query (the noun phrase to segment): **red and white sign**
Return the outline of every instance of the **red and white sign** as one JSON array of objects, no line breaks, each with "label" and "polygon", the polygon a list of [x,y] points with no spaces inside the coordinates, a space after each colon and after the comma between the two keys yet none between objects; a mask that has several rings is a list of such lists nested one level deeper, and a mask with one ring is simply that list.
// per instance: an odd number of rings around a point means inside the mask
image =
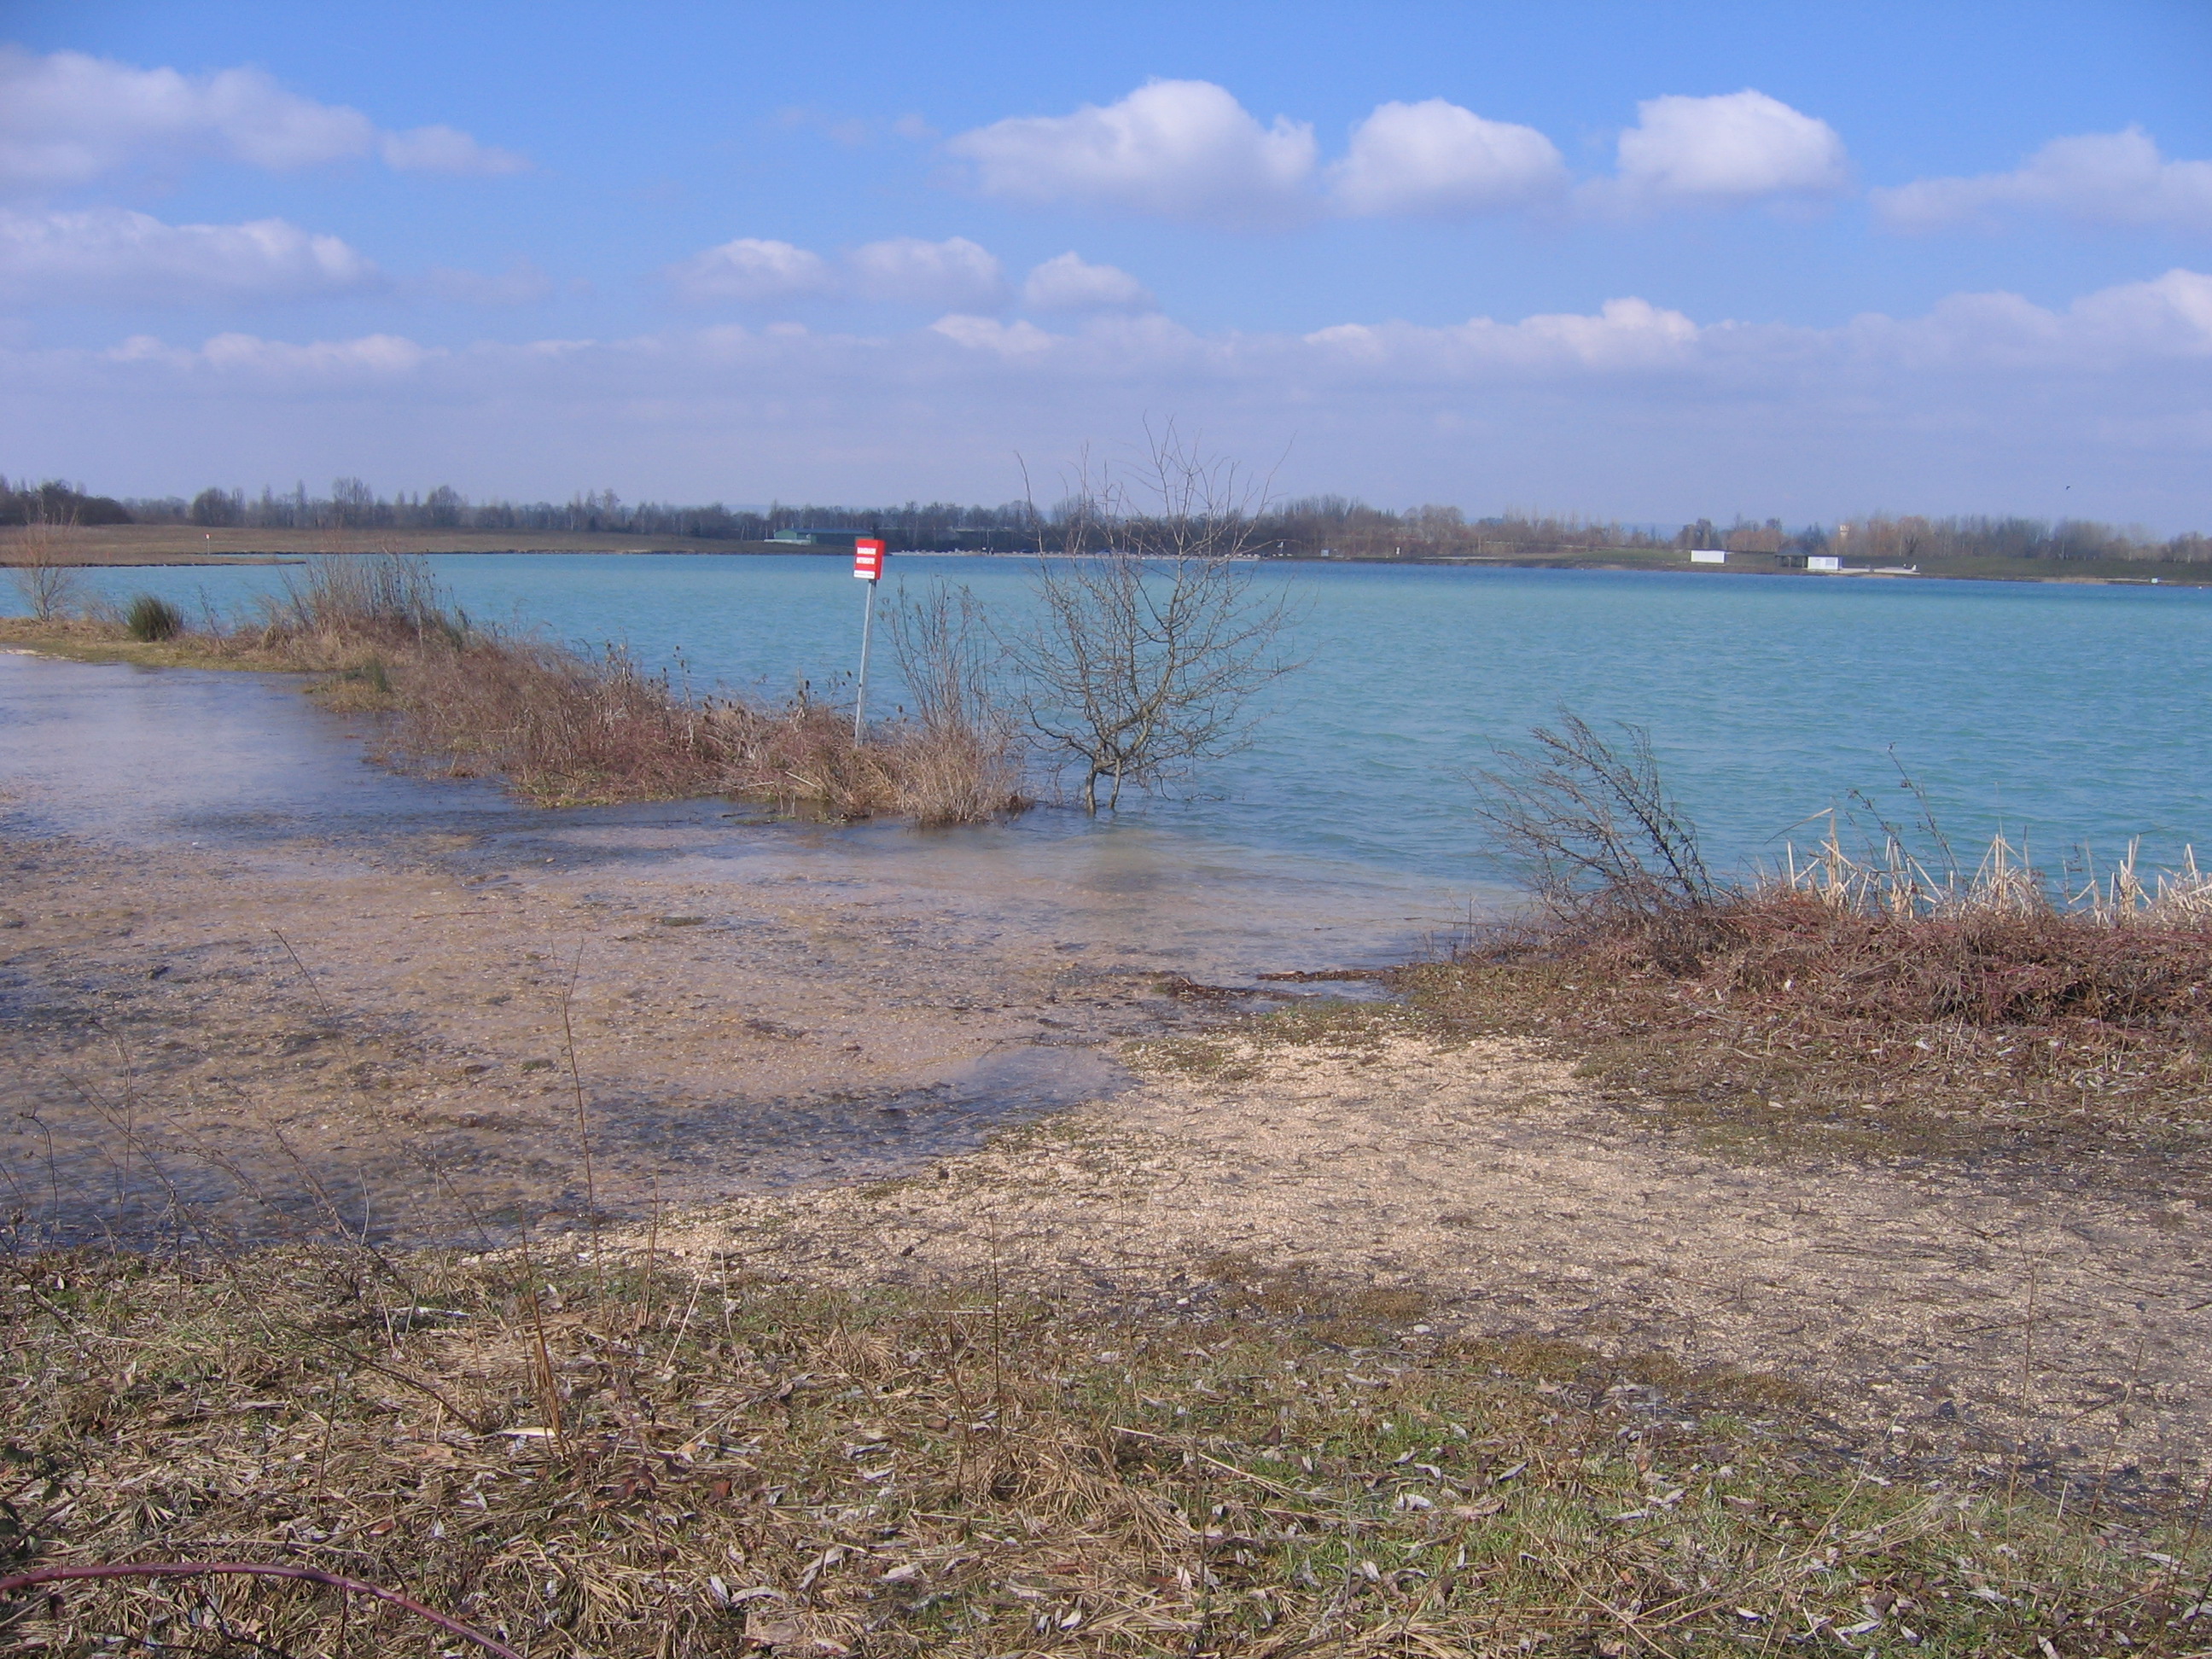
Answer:
[{"label": "red and white sign", "polygon": [[885,555],[885,544],[882,540],[874,538],[856,538],[854,544],[854,577],[872,582],[881,578]]}]

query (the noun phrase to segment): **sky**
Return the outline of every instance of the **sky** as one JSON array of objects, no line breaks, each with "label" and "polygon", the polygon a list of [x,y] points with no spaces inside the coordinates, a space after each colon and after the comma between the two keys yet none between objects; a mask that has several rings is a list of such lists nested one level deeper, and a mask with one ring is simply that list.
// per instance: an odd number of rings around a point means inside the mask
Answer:
[{"label": "sky", "polygon": [[140,496],[362,477],[383,493],[449,484],[473,498],[884,501],[1042,497],[1085,447],[1111,459],[1167,421],[1288,496],[1315,493],[1650,522],[1779,517],[1794,526],[1881,511],[2086,517],[2212,531],[2212,6],[2203,0],[1522,4],[734,4],[92,3],[0,0],[0,471]]}]

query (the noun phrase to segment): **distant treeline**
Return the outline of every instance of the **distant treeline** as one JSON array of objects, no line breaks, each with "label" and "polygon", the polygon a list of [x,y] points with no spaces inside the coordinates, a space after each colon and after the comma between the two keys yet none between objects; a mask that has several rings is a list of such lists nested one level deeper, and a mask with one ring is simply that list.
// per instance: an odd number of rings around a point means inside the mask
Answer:
[{"label": "distant treeline", "polygon": [[73,485],[56,479],[33,485],[27,479],[12,484],[4,476],[0,476],[0,526],[51,524],[114,525],[134,522],[136,515],[122,502],[110,497],[88,495],[82,483]]},{"label": "distant treeline", "polygon": [[[210,528],[555,532],[760,542],[787,529],[853,529],[883,537],[895,550],[1034,550],[1045,526],[1078,513],[1081,503],[1063,502],[1041,512],[1024,501],[992,506],[908,502],[902,506],[775,505],[766,510],[624,501],[611,490],[581,494],[565,502],[472,501],[449,486],[384,498],[357,477],[335,479],[327,496],[311,496],[303,483],[287,494],[209,488],[192,498],[115,500],[58,480],[33,484],[0,477],[0,525],[184,523]],[[1877,515],[1833,526],[1787,529],[1778,520],[1692,522],[1675,532],[1514,513],[1470,520],[1459,507],[1430,505],[1395,511],[1340,495],[1316,495],[1268,504],[1250,520],[1245,544],[1266,556],[1363,559],[1508,558],[1621,550],[1723,548],[1737,553],[1832,552],[1881,565],[1991,557],[2212,562],[2212,539],[2195,532],[2168,538],[2081,520]]]}]

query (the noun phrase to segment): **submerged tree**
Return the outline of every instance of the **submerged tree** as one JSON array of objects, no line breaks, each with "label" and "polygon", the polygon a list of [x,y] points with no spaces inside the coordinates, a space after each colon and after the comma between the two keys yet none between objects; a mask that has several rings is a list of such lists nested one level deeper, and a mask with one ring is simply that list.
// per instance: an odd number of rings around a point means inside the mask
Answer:
[{"label": "submerged tree", "polygon": [[1020,680],[1019,708],[1036,743],[1084,771],[1081,796],[1086,811],[1117,807],[1124,785],[1151,787],[1200,761],[1230,752],[1249,739],[1255,694],[1296,666],[1279,649],[1292,610],[1280,589],[1257,586],[1251,556],[1256,514],[1265,507],[1265,489],[1232,461],[1207,455],[1170,425],[1148,434],[1137,459],[1125,469],[1095,464],[1086,454],[1071,476],[1068,496],[1047,521],[1041,515],[1036,620],[1005,640]]}]

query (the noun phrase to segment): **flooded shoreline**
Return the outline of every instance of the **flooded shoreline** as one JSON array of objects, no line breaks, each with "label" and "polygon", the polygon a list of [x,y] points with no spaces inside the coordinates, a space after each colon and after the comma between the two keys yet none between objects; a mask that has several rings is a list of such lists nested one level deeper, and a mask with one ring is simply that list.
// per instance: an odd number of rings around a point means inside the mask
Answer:
[{"label": "flooded shoreline", "polygon": [[[1403,961],[1450,933],[1455,902],[1405,884],[1282,858],[1252,861],[1139,824],[1101,827],[1049,809],[1021,823],[923,834],[902,826],[782,823],[723,800],[549,811],[515,805],[490,781],[404,777],[366,762],[363,729],[315,708],[285,678],[144,670],[0,658],[7,856],[0,993],[15,1091],[5,1159],[17,1230],[67,1241],[351,1231],[397,1240],[503,1236],[519,1223],[570,1226],[811,1182],[894,1177],[1039,1115],[1110,1096],[1125,1084],[1117,1045],[1217,1017],[1223,1002],[1178,993],[1193,983],[1281,998],[1260,975]],[[1317,1000],[1372,988],[1301,986]]]}]

